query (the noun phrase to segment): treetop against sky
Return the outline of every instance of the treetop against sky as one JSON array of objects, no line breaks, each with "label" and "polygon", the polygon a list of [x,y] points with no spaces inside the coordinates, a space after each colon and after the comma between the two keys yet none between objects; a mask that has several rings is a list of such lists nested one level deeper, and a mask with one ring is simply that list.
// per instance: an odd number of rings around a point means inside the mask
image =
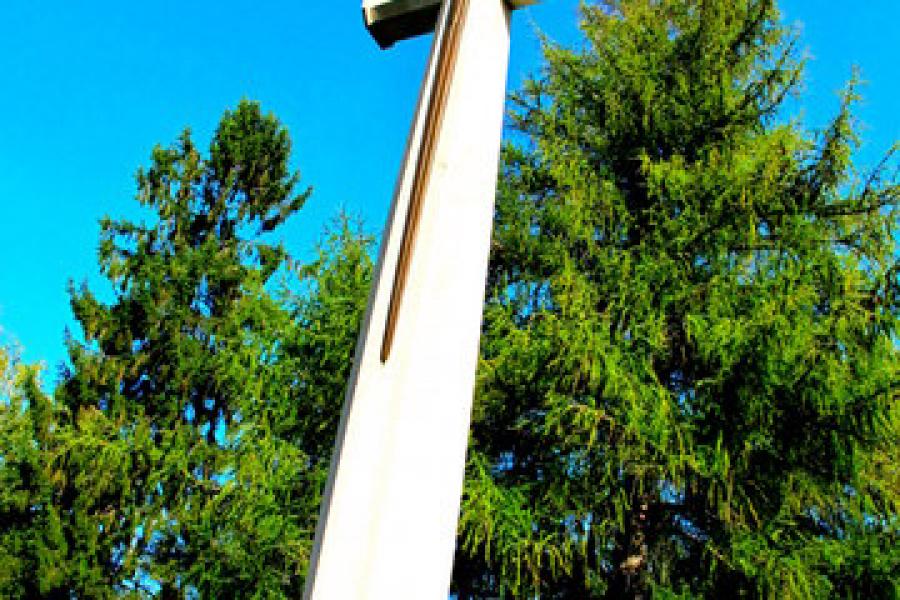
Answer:
[{"label": "treetop against sky", "polygon": [[[63,330],[72,323],[66,290],[68,279],[101,287],[96,260],[98,220],[105,215],[132,218],[142,216],[134,200],[134,174],[156,144],[169,145],[185,125],[193,128],[200,143],[207,139],[221,112],[243,98],[258,100],[288,125],[295,143],[292,161],[315,190],[305,209],[278,234],[295,255],[308,257],[322,227],[341,207],[361,215],[371,231],[380,231],[386,214],[430,42],[429,37],[404,43],[383,54],[362,27],[357,0],[330,2],[203,0],[186,5],[169,0],[149,5],[101,0],[85,5],[58,1],[8,4],[0,27],[0,68],[6,74],[9,92],[0,99],[0,112],[4,120],[0,142],[0,234],[3,264],[0,274],[0,322],[5,340],[23,344],[28,360],[45,360],[51,367],[64,359]],[[893,0],[872,0],[852,5],[806,0],[783,0],[785,18],[802,26],[801,44],[811,56],[799,115],[811,126],[821,126],[838,105],[836,93],[858,65],[867,84],[859,114],[865,126],[859,163],[872,164],[900,134],[900,115],[895,108],[900,86],[895,70],[900,58],[900,4]],[[565,44],[578,44],[576,0],[549,0],[515,15],[510,90],[541,65],[536,29]]]}]

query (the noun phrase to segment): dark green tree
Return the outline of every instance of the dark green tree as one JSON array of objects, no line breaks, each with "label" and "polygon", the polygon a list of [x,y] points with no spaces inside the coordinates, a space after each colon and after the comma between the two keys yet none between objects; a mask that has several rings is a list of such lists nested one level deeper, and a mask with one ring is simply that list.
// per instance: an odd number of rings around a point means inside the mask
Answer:
[{"label": "dark green tree", "polygon": [[50,507],[53,487],[47,459],[54,445],[52,434],[57,424],[57,414],[50,397],[42,392],[39,380],[40,368],[22,364],[9,349],[0,347],[0,596],[12,600],[36,598],[51,592],[62,579],[56,560],[63,545],[59,535],[58,516]]},{"label": "dark green tree", "polygon": [[297,192],[299,177],[287,168],[291,144],[284,127],[252,103],[244,102],[223,117],[211,143],[208,159],[202,157],[188,131],[171,148],[155,148],[150,167],[138,173],[138,200],[154,214],[151,224],[106,220],[102,225],[99,263],[116,291],[112,304],[101,303],[86,287],[72,292],[72,305],[85,341],[69,341],[72,366],[56,395],[70,422],[56,451],[54,510],[60,512],[66,552],[60,561],[65,597],[158,596],[162,598],[296,598],[301,591],[334,433],[328,427],[338,413],[357,329],[371,271],[368,240],[345,218],[338,222],[312,264],[302,268],[303,292],[292,297],[278,281],[296,279],[285,251],[266,236],[300,208],[310,191]]},{"label": "dark green tree", "polygon": [[605,0],[582,8],[583,51],[546,45],[546,69],[513,98],[512,141],[504,151],[471,447],[454,584],[461,597],[622,598],[896,598],[900,592],[898,441],[900,437],[898,211],[899,189],[893,156],[866,174],[855,172],[850,159],[857,144],[852,108],[858,92],[851,83],[836,118],[823,131],[811,133],[783,117],[783,102],[802,80],[794,36],[781,22],[773,0]]}]

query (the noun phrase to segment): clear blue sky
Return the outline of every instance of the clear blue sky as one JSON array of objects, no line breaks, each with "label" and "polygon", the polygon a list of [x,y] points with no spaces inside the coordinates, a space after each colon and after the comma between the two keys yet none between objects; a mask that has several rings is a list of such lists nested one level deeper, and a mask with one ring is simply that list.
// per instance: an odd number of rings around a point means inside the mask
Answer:
[{"label": "clear blue sky", "polygon": [[[0,99],[0,333],[0,339],[22,344],[27,361],[44,360],[52,367],[64,359],[63,330],[72,324],[66,291],[69,278],[102,289],[96,266],[97,221],[102,215],[137,218],[133,175],[156,143],[169,144],[184,126],[191,126],[204,145],[221,112],[244,97],[260,101],[289,127],[295,142],[294,164],[316,191],[308,206],[281,232],[291,252],[306,256],[328,220],[342,207],[363,217],[370,231],[381,231],[428,48],[427,38],[405,43],[390,52],[380,52],[362,28],[358,0],[211,0],[136,2],[104,0],[6,0],[0,24],[0,72],[7,81]],[[786,20],[803,24],[803,45],[812,57],[803,104],[807,123],[821,126],[837,106],[836,93],[857,63],[869,83],[861,111],[866,142],[858,158],[862,164],[871,163],[900,136],[900,75],[900,0],[863,0],[852,4],[828,0],[782,0]],[[545,0],[543,5],[516,14],[511,89],[540,65],[535,26],[563,43],[577,43],[577,0]]]}]

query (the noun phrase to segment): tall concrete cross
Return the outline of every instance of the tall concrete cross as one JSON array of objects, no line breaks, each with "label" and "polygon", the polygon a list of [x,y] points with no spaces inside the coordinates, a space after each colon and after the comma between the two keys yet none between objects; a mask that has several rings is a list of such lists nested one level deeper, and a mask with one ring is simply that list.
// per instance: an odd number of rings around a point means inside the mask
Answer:
[{"label": "tall concrete cross", "polygon": [[356,351],[315,540],[304,598],[312,600],[445,600],[449,592],[478,352],[508,68],[510,11],[533,0],[364,0],[363,12],[368,29],[383,49],[400,40],[435,30],[435,38],[384,237],[376,277]]}]

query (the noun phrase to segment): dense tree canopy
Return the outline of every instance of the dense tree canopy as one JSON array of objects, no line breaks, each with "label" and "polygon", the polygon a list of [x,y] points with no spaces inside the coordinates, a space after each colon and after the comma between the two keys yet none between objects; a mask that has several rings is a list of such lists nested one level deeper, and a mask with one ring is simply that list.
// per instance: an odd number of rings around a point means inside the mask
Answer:
[{"label": "dense tree canopy", "polygon": [[852,112],[857,85],[848,86],[841,109],[827,129],[811,135],[779,111],[802,77],[792,34],[782,25],[772,0],[611,0],[584,7],[585,49],[578,51],[547,45],[547,68],[515,97],[512,141],[505,150],[484,328],[483,350],[456,574],[456,587],[466,598],[505,594],[540,598],[735,597],[895,597],[900,591],[898,440],[900,433],[900,353],[898,349],[898,185],[891,156],[870,174],[856,174],[849,162],[857,142]]}]

